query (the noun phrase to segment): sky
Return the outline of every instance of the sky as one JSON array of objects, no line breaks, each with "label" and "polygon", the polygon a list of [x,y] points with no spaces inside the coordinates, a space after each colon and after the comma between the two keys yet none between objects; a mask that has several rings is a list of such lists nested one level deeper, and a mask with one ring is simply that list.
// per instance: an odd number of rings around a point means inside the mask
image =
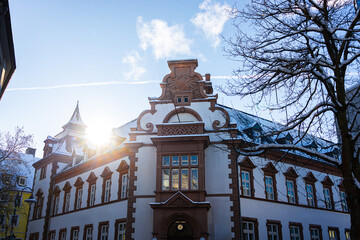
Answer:
[{"label": "sky", "polygon": [[[84,0],[71,1],[9,0],[16,61],[16,69],[0,103],[0,131],[13,131],[16,126],[22,126],[26,132],[34,135],[33,147],[37,149],[37,156],[42,157],[43,142],[47,136],[55,136],[69,120],[78,100],[82,119],[90,132],[109,133],[112,128],[118,127],[136,118],[144,110],[149,109],[148,97],[157,97],[161,95],[160,83],[165,75],[169,73],[167,60],[198,59],[199,65],[196,71],[201,74],[210,73],[214,87],[225,84],[238,64],[228,58],[223,50],[226,45],[220,36],[231,37],[235,30],[227,10],[234,5],[234,1],[207,0],[201,1],[188,0],[176,1],[161,0],[147,1],[130,1],[108,0],[104,1]],[[248,104],[244,104],[238,97],[228,97],[220,93],[218,102],[249,112]],[[237,3],[240,8],[242,3]]]}]

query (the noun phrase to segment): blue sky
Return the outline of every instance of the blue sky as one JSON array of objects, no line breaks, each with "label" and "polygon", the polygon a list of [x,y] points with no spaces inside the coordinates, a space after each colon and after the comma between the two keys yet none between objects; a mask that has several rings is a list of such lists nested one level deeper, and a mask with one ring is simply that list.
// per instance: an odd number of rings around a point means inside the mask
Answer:
[{"label": "blue sky", "polygon": [[[222,49],[225,46],[219,35],[230,36],[234,31],[226,9],[234,5],[234,1],[195,1],[191,0],[175,1],[156,0],[152,1],[98,1],[88,0],[68,1],[10,0],[10,8],[17,68],[0,103],[0,119],[1,131],[12,131],[17,126],[23,126],[26,132],[34,134],[34,146],[37,150],[37,155],[41,157],[44,139],[49,135],[53,136],[61,131],[63,125],[67,123],[78,101],[83,121],[91,128],[107,131],[134,119],[144,110],[149,108],[147,97],[158,97],[161,92],[159,84],[168,72],[167,60],[188,59],[198,58],[199,67],[195,70],[201,74],[211,73],[213,84],[217,85],[225,83],[226,76],[230,76],[237,63],[228,59]],[[220,94],[219,102],[249,111],[236,97],[230,98]]]}]

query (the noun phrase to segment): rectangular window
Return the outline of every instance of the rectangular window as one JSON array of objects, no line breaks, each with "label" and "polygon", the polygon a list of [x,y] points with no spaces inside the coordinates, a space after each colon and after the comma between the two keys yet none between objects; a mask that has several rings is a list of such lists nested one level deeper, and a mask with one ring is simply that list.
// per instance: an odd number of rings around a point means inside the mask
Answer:
[{"label": "rectangular window", "polygon": [[178,166],[179,164],[179,156],[172,156],[172,166]]},{"label": "rectangular window", "polygon": [[298,226],[290,226],[290,240],[301,240],[300,227]]},{"label": "rectangular window", "polygon": [[337,231],[334,229],[329,229],[328,232],[329,236],[329,240],[339,240]]},{"label": "rectangular window", "polygon": [[244,196],[251,196],[250,178],[250,173],[246,171],[241,171],[241,176],[242,188],[242,192]]},{"label": "rectangular window", "polygon": [[84,232],[85,236],[85,240],[92,240],[93,227],[92,229],[92,227],[85,227]]},{"label": "rectangular window", "polygon": [[189,157],[187,156],[181,156],[181,165],[183,166],[187,166],[189,163]]},{"label": "rectangular window", "polygon": [[121,198],[125,198],[127,197],[128,187],[128,174],[123,174],[122,177],[121,195]]},{"label": "rectangular window", "polygon": [[55,240],[55,232],[52,232],[50,235],[50,240]]},{"label": "rectangular window", "polygon": [[73,240],[78,240],[79,238],[79,231],[80,230],[77,229],[73,230],[72,239]]},{"label": "rectangular window", "polygon": [[69,211],[70,203],[70,192],[67,192],[65,198],[65,205],[64,212],[68,212]]},{"label": "rectangular window", "polygon": [[311,240],[320,240],[320,233],[319,228],[310,228],[310,236]]},{"label": "rectangular window", "polygon": [[196,155],[192,155],[191,158],[191,165],[198,165],[198,156]]},{"label": "rectangular window", "polygon": [[104,203],[109,202],[110,198],[110,179],[109,179],[105,181],[105,187],[104,198],[104,202],[106,202]]},{"label": "rectangular window", "polygon": [[25,186],[26,184],[26,178],[24,177],[18,177],[18,185],[21,186]]},{"label": "rectangular window", "polygon": [[66,240],[66,230],[64,230],[60,232],[60,240]]},{"label": "rectangular window", "polygon": [[170,169],[163,169],[162,172],[162,189],[165,190],[169,190],[170,188]]},{"label": "rectangular window", "polygon": [[279,237],[279,229],[278,224],[267,224],[267,230],[268,240],[277,240],[281,239]]},{"label": "rectangular window", "polygon": [[181,172],[182,175],[181,180],[181,185],[182,183],[181,188],[183,190],[188,190],[189,188],[189,170],[187,169],[182,169]]},{"label": "rectangular window", "polygon": [[346,198],[346,193],[344,191],[340,191],[340,198],[343,211],[348,212],[348,208]]},{"label": "rectangular window", "polygon": [[40,176],[40,180],[44,179],[45,177],[46,179],[46,166],[45,166],[41,168]]},{"label": "rectangular window", "polygon": [[266,198],[272,200],[274,200],[274,192],[273,181],[272,177],[268,176],[265,176],[265,180],[266,194]]},{"label": "rectangular window", "polygon": [[118,223],[118,224],[117,228],[118,226],[117,240],[125,240],[125,239],[126,223],[124,222],[120,223]]},{"label": "rectangular window", "polygon": [[11,226],[16,227],[18,226],[19,220],[19,215],[11,215],[11,219],[10,220]]},{"label": "rectangular window", "polygon": [[308,184],[306,184],[306,191],[308,203],[309,206],[315,206],[314,196],[313,187],[312,185]]},{"label": "rectangular window", "polygon": [[163,161],[162,162],[163,166],[170,166],[170,157],[168,156],[166,156],[162,158]]},{"label": "rectangular window", "polygon": [[350,235],[350,230],[345,230],[345,236],[346,240],[351,240]]},{"label": "rectangular window", "polygon": [[90,197],[89,206],[93,206],[95,202],[95,195],[96,185],[94,184],[92,184],[90,188]]},{"label": "rectangular window", "polygon": [[79,188],[77,192],[77,196],[76,209],[80,209],[81,208],[82,200],[82,188]]},{"label": "rectangular window", "polygon": [[328,209],[332,209],[332,204],[330,192],[329,188],[324,188],[324,197],[327,210]]},{"label": "rectangular window", "polygon": [[287,194],[289,203],[296,203],[295,196],[294,182],[290,180],[287,180],[286,182],[287,190]]},{"label": "rectangular window", "polygon": [[198,188],[198,169],[196,168],[191,168],[191,189],[193,190],[197,190]]},{"label": "rectangular window", "polygon": [[100,231],[100,240],[107,240],[108,238],[108,225],[102,225]]},{"label": "rectangular window", "polygon": [[179,188],[179,169],[172,169],[172,189],[174,190],[178,190]]},{"label": "rectangular window", "polygon": [[243,239],[246,240],[255,240],[255,230],[254,223],[252,222],[244,221],[243,224]]},{"label": "rectangular window", "polygon": [[54,215],[58,214],[59,206],[60,196],[58,195],[56,195],[54,201]]}]

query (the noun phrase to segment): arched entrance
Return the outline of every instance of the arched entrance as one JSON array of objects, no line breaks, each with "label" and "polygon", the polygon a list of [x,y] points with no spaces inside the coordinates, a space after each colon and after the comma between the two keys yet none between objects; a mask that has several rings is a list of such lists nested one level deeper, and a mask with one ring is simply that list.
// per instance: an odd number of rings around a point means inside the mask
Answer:
[{"label": "arched entrance", "polygon": [[183,220],[176,220],[169,226],[167,234],[167,239],[170,240],[193,240],[193,230],[191,225],[187,222]]}]

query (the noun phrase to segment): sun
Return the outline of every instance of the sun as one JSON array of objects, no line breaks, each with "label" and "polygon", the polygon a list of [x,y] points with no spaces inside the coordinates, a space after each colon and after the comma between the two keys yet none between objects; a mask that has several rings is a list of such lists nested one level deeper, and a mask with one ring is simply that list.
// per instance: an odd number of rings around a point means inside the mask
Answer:
[{"label": "sun", "polygon": [[90,143],[95,145],[98,146],[102,146],[110,144],[111,134],[111,128],[110,128],[105,125],[101,124],[92,124],[94,125],[89,125],[87,129],[87,138]]}]

